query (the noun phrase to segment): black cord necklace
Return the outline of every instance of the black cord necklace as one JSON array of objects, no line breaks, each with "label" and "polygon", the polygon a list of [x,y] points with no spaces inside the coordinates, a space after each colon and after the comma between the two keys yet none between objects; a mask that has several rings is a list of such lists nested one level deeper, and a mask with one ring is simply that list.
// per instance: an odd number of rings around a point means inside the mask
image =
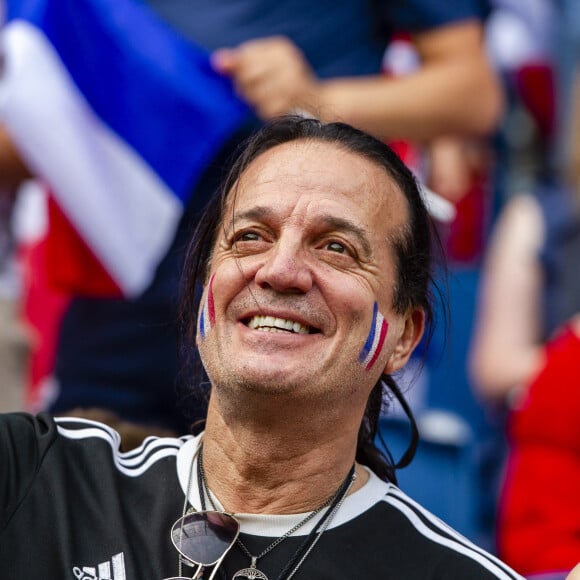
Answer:
[{"label": "black cord necklace", "polygon": [[[315,510],[311,512],[293,527],[266,547],[258,556],[253,556],[238,536],[236,544],[250,559],[250,567],[238,570],[231,579],[262,580],[268,580],[267,576],[257,568],[257,561],[267,554],[301,527],[320,513],[326,508],[320,519],[283,569],[277,580],[290,580],[307,557],[328,526],[331,520],[339,509],[356,477],[354,464],[347,476],[334,494]],[[202,449],[200,444],[197,466],[198,485],[202,510],[206,508],[205,497],[206,495],[214,510],[218,511],[208,487],[204,469]]]}]

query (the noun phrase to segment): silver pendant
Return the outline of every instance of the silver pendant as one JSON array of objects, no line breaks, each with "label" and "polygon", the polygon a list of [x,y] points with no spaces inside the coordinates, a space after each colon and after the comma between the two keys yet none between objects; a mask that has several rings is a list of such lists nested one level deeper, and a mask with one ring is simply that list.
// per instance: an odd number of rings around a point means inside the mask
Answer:
[{"label": "silver pendant", "polygon": [[249,568],[242,569],[235,573],[231,580],[235,580],[237,578],[244,578],[248,580],[268,580],[267,576],[264,573],[257,569],[256,564],[258,557],[252,556],[251,559],[251,563]]},{"label": "silver pendant", "polygon": [[245,578],[248,580],[268,580],[268,576],[256,568],[244,568],[243,570],[239,570],[232,576],[232,580],[235,578]]},{"label": "silver pendant", "polygon": [[235,573],[231,580],[238,578],[244,578],[248,580],[268,580],[268,577],[261,571],[254,567],[242,569]]}]

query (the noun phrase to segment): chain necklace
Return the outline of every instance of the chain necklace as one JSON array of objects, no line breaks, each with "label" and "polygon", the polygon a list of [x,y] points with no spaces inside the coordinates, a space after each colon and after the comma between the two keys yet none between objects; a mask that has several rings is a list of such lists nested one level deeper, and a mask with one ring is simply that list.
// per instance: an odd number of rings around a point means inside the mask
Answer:
[{"label": "chain necklace", "polygon": [[[191,491],[193,476],[193,468],[195,460],[199,453],[201,449],[201,443],[194,452],[191,461],[188,477],[187,487],[184,502],[182,513],[182,517],[185,517],[189,513],[195,510],[193,504],[188,510],[187,505],[188,505]],[[183,560],[181,556],[178,556],[178,573],[179,577],[183,577],[182,568]],[[201,489],[200,494],[201,496]]]},{"label": "chain necklace", "polygon": [[[267,554],[309,521],[328,507],[328,509],[289,562],[280,576],[280,580],[290,567],[298,560],[297,564],[286,578],[288,580],[293,576],[309,554],[314,546],[328,526],[331,520],[339,509],[356,477],[353,465],[346,478],[334,494],[315,510],[310,513],[284,534],[269,544],[258,556],[253,556],[238,536],[236,543],[241,550],[251,559],[250,567],[238,570],[231,579],[244,578],[248,580],[268,580],[267,576],[257,568],[257,561]],[[205,509],[205,496],[206,494],[213,509],[218,510],[209,490],[203,464],[203,456],[200,444],[198,456],[198,484],[202,509]]]}]

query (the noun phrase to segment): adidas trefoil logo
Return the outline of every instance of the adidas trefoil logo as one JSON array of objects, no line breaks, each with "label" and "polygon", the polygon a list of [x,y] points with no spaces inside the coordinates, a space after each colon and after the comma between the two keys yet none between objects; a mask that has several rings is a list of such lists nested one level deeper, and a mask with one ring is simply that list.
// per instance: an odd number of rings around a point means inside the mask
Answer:
[{"label": "adidas trefoil logo", "polygon": [[123,552],[122,552],[113,556],[110,561],[106,561],[97,565],[96,567],[85,567],[81,568],[77,567],[73,567],[73,574],[77,580],[126,580],[126,577]]}]

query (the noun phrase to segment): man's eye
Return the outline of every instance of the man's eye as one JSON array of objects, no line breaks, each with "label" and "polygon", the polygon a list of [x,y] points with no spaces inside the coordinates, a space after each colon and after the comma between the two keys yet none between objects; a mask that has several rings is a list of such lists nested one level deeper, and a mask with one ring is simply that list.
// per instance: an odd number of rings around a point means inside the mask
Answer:
[{"label": "man's eye", "polygon": [[235,236],[235,242],[247,242],[258,241],[262,238],[261,237],[258,233],[250,231],[251,232],[242,232]]},{"label": "man's eye", "polygon": [[347,251],[346,247],[342,244],[338,242],[329,242],[327,245],[327,249],[332,252],[340,253],[342,254],[347,252]]}]

